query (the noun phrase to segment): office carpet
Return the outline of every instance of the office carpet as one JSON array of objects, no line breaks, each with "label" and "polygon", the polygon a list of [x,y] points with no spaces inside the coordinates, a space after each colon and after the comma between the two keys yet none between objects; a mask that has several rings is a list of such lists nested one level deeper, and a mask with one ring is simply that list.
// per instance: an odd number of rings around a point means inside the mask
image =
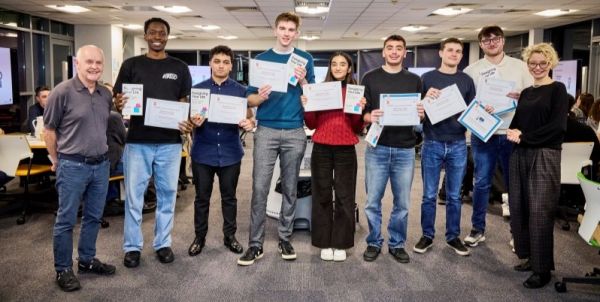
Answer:
[{"label": "office carpet", "polygon": [[[222,221],[218,189],[215,184],[211,205],[210,223],[206,247],[200,255],[191,258],[187,254],[187,249],[193,238],[193,186],[181,191],[177,203],[172,245],[177,259],[171,264],[160,264],[152,249],[154,213],[145,214],[143,224],[145,243],[140,267],[133,269],[124,268],[122,248],[123,216],[108,217],[110,228],[101,229],[97,244],[97,258],[117,266],[116,275],[109,277],[80,275],[82,290],[65,294],[55,285],[52,249],[52,230],[54,215],[46,213],[34,213],[25,225],[17,226],[15,222],[16,216],[0,218],[0,301],[271,301],[586,301],[600,301],[600,290],[594,287],[570,285],[568,293],[556,293],[552,284],[561,276],[581,276],[600,263],[598,251],[586,245],[574,231],[555,230],[555,251],[556,267],[551,284],[542,289],[530,290],[520,285],[529,275],[511,270],[518,261],[508,245],[510,235],[507,222],[501,218],[499,203],[491,205],[487,218],[486,242],[473,249],[470,257],[457,256],[444,242],[445,222],[445,207],[437,205],[436,235],[433,248],[423,255],[412,252],[412,248],[421,235],[420,220],[420,204],[422,189],[421,173],[418,161],[412,191],[407,246],[411,259],[409,264],[399,264],[389,255],[385,245],[383,252],[375,262],[369,263],[362,260],[368,226],[363,210],[365,201],[364,180],[364,142],[358,146],[359,168],[357,195],[360,211],[360,220],[356,230],[355,247],[350,250],[347,261],[337,263],[320,261],[318,249],[311,246],[309,231],[296,231],[292,241],[299,258],[291,262],[283,261],[277,252],[277,221],[271,218],[267,220],[263,258],[250,267],[241,267],[236,264],[238,256],[225,248],[222,241]],[[247,247],[251,190],[252,148],[252,136],[248,135],[238,190],[238,227],[237,238]],[[470,231],[471,204],[464,204],[462,210],[461,239]],[[384,222],[383,233],[387,238],[386,226],[391,206],[391,193],[388,187],[383,203]],[[76,228],[75,244],[79,236]],[[74,245],[74,260],[77,255]]]}]

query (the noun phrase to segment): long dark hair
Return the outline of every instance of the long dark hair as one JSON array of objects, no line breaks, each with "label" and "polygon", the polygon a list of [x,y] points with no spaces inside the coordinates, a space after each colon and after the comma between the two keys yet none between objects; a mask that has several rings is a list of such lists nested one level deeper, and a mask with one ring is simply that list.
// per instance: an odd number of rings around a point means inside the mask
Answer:
[{"label": "long dark hair", "polygon": [[342,56],[347,62],[350,72],[345,76],[347,77],[343,80],[348,84],[357,84],[356,80],[354,79],[353,72],[353,61],[351,57],[351,56],[346,53],[339,51],[335,51],[329,60],[329,64],[327,73],[326,77],[324,81],[325,82],[337,81],[333,75],[331,69],[331,65],[333,58],[337,57],[338,56]]},{"label": "long dark hair", "polygon": [[580,103],[579,107],[582,111],[586,117],[588,116],[593,103],[594,103],[594,98],[592,94],[588,93],[583,93],[579,96],[580,102]]}]

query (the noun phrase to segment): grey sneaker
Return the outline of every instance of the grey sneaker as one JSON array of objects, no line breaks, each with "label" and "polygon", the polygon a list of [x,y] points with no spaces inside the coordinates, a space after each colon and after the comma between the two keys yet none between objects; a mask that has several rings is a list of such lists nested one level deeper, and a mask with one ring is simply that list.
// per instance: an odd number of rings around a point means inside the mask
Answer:
[{"label": "grey sneaker", "polygon": [[486,238],[485,239],[484,233],[478,230],[474,229],[473,229],[467,237],[465,237],[464,242],[467,246],[472,247],[476,247],[479,243],[484,242]]},{"label": "grey sneaker", "polygon": [[433,243],[432,239],[424,236],[422,236],[418,242],[413,248],[413,251],[423,254],[424,253],[431,247]]},{"label": "grey sneaker", "polygon": [[470,251],[469,250],[458,237],[455,238],[447,242],[447,245],[453,249],[457,254],[462,256],[466,256],[470,255]]}]

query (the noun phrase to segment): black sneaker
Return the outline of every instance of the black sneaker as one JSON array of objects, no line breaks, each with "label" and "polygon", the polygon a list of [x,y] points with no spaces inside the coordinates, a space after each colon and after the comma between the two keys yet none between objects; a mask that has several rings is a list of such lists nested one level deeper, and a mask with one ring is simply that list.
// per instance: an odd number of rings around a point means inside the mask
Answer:
[{"label": "black sneaker", "polygon": [[282,258],[285,260],[295,260],[296,258],[296,254],[293,247],[289,241],[281,240],[280,239],[278,246],[278,250],[281,254]]},{"label": "black sneaker", "polygon": [[371,262],[376,260],[381,251],[382,250],[378,247],[368,245],[363,255],[363,259],[366,261]]},{"label": "black sneaker", "polygon": [[409,263],[410,259],[404,248],[390,248],[389,250],[389,254],[393,256],[395,260],[401,263]]},{"label": "black sneaker", "polygon": [[469,250],[458,237],[447,242],[447,245],[453,249],[457,254],[462,256],[466,256],[470,255],[470,251]]},{"label": "black sneaker", "polygon": [[468,236],[464,239],[464,243],[470,247],[476,247],[479,243],[484,242],[486,238],[485,239],[484,233],[478,230],[474,229],[473,229]]},{"label": "black sneaker", "polygon": [[422,236],[418,242],[413,248],[413,252],[414,251],[421,254],[425,253],[432,245],[433,244],[433,240],[430,238],[423,236]]},{"label": "black sneaker", "polygon": [[237,264],[243,266],[247,266],[251,265],[257,260],[263,257],[263,251],[262,247],[250,246],[244,254],[243,256],[238,259]]},{"label": "black sneaker", "polygon": [[68,269],[60,272],[57,272],[56,279],[57,283],[62,290],[66,292],[69,292],[77,290],[81,288],[81,286],[79,282],[72,269]]},{"label": "black sneaker", "polygon": [[86,263],[79,260],[78,267],[78,273],[92,273],[100,275],[110,275],[114,274],[116,270],[115,266],[103,263],[99,259],[94,258],[90,263]]}]

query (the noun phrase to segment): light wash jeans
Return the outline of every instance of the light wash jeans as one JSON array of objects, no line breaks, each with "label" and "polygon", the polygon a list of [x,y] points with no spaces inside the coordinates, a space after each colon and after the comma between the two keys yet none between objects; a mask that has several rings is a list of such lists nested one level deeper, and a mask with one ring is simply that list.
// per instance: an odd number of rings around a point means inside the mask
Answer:
[{"label": "light wash jeans", "polygon": [[389,248],[404,248],[407,231],[408,213],[414,169],[415,152],[414,148],[399,148],[384,146],[379,146],[375,147],[367,146],[365,155],[366,167],[366,181],[367,200],[365,212],[368,221],[369,231],[366,241],[369,246],[382,247],[384,240],[381,233],[382,213],[382,200],[389,179],[393,195],[393,206],[388,226],[389,240],[388,244]]},{"label": "light wash jeans", "polygon": [[143,238],[141,226],[142,220],[142,211],[144,203],[144,194],[147,188],[150,177],[153,176],[156,190],[157,202],[155,220],[153,249],[157,250],[161,248],[171,246],[171,231],[173,226],[174,212],[181,158],[182,144],[131,144],[127,143],[125,147],[123,158],[126,195],[124,229],[124,239],[123,248],[125,252],[134,251],[141,251],[143,247]]}]

